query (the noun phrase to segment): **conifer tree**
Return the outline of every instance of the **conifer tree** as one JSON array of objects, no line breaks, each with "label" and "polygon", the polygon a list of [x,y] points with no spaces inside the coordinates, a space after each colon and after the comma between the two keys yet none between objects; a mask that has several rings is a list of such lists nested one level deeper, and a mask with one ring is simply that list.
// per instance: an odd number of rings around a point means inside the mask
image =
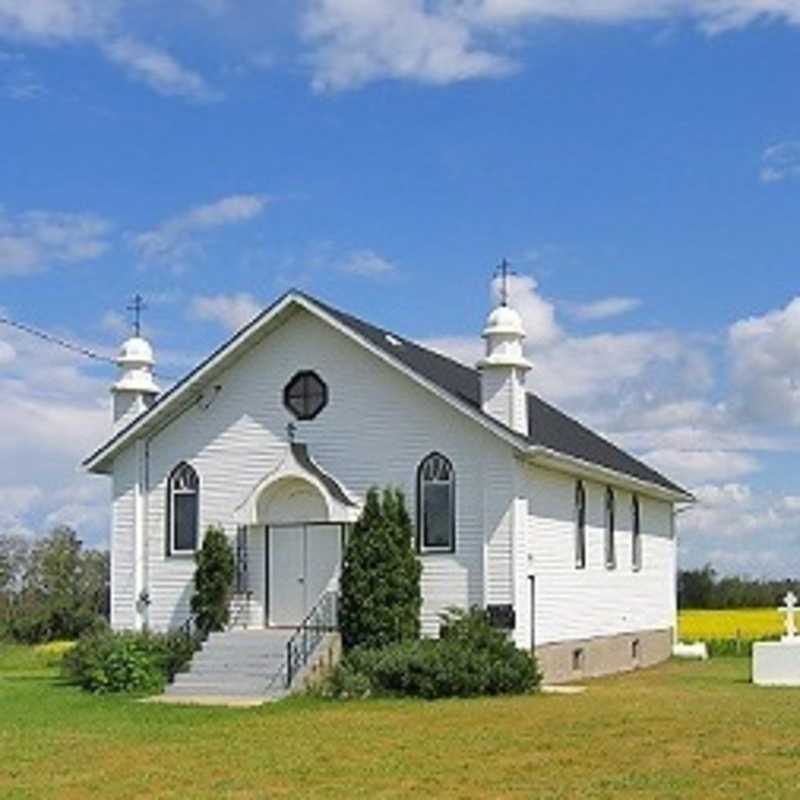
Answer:
[{"label": "conifer tree", "polygon": [[340,624],[344,646],[348,649],[357,646],[381,647],[394,642],[416,637],[419,632],[419,612],[421,605],[419,578],[420,568],[412,548],[411,526],[401,493],[386,489],[382,498],[377,488],[372,488],[368,493],[363,513],[353,528],[345,554],[341,577]]},{"label": "conifer tree", "polygon": [[229,604],[232,592],[235,572],[235,559],[232,547],[223,529],[219,527],[208,527],[202,546],[195,556],[197,566],[195,571],[194,582],[195,592],[191,599],[191,610],[195,614],[198,628],[205,633],[223,630],[229,619]]}]

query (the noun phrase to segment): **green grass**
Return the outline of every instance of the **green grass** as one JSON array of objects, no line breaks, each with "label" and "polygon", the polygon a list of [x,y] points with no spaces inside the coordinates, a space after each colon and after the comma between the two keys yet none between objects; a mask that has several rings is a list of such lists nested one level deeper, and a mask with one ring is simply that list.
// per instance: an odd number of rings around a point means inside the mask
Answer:
[{"label": "green grass", "polygon": [[672,662],[651,670],[591,682],[585,695],[539,696],[473,700],[332,702],[301,698],[258,709],[234,710],[147,705],[123,698],[90,696],[62,682],[46,657],[28,649],[0,647],[0,798],[313,798],[317,797],[576,798],[665,798],[800,797],[799,759],[800,691],[755,688],[747,682],[749,665],[745,659],[722,659],[708,663]]}]

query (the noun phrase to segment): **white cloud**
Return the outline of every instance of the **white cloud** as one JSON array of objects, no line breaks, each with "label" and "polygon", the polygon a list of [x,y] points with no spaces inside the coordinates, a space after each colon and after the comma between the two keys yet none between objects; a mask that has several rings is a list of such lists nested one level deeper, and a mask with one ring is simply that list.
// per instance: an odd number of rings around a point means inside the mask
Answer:
[{"label": "white cloud", "polygon": [[340,271],[361,277],[374,278],[386,277],[397,272],[397,268],[395,264],[369,249],[353,251],[344,258],[339,266]]},{"label": "white cloud", "polygon": [[766,149],[762,155],[760,174],[761,181],[765,183],[775,183],[790,180],[800,179],[800,141],[791,141],[774,145]]},{"label": "white cloud", "polygon": [[[143,82],[159,93],[168,96],[180,96],[197,101],[207,101],[219,98],[217,93],[212,90],[202,76],[178,63],[174,57],[164,50],[138,40],[124,31],[126,19],[122,12],[130,14],[132,4],[126,0],[0,0],[0,37],[52,46],[57,44],[85,42],[95,47],[113,63],[121,66],[134,78]],[[28,83],[27,92],[31,91],[34,84]]]},{"label": "white cloud", "polygon": [[266,196],[258,194],[239,194],[225,197],[211,203],[195,207],[180,215],[170,218],[154,229],[135,235],[130,240],[133,247],[144,262],[159,263],[177,270],[184,268],[190,260],[202,255],[202,247],[196,236],[225,226],[249,221],[261,215],[270,201]]},{"label": "white cloud", "polygon": [[10,344],[4,341],[0,340],[0,365],[11,363],[16,357],[16,351]]},{"label": "white cloud", "polygon": [[104,46],[104,52],[114,62],[124,67],[129,73],[138,78],[159,93],[168,96],[181,96],[197,101],[208,101],[219,99],[219,94],[212,90],[204,78],[198,73],[179,64],[169,53],[129,37],[120,37]]},{"label": "white cloud", "polygon": [[783,496],[765,492],[754,492],[749,485],[738,483],[705,484],[693,489],[698,502],[684,517],[682,525],[689,533],[714,536],[742,537],[751,534],[762,534],[778,532],[791,533],[800,523],[800,512],[794,496]]},{"label": "white cloud", "polygon": [[72,40],[97,37],[105,32],[117,16],[122,4],[119,0],[0,0],[0,34],[8,36],[51,42],[61,40]]},{"label": "white cloud", "polygon": [[577,318],[585,320],[602,320],[627,313],[639,307],[642,303],[638,298],[628,297],[611,297],[584,304],[580,304],[568,307],[569,311]]},{"label": "white cloud", "polygon": [[779,20],[789,24],[800,24],[800,7],[795,0],[436,0],[309,0],[302,22],[302,35],[311,48],[314,88],[336,90],[355,88],[375,80],[402,79],[437,85],[476,78],[499,77],[518,68],[512,54],[520,39],[512,34],[541,23],[604,24],[608,25],[642,21],[671,23],[686,20],[711,35],[740,28],[761,20]]},{"label": "white cloud", "polygon": [[759,462],[753,457],[745,453],[721,450],[664,449],[645,452],[642,457],[646,462],[683,485],[693,485],[701,481],[720,481],[736,479],[752,473],[759,469]]},{"label": "white cloud", "polygon": [[[554,304],[539,293],[537,281],[533,277],[525,275],[512,275],[508,279],[509,304],[521,315],[527,336],[527,347],[534,348],[550,345],[562,337],[562,332],[556,321]],[[500,298],[501,280],[497,278],[492,282],[491,291],[492,298],[495,302]]]},{"label": "white cloud", "polygon": [[252,320],[263,308],[252,295],[245,293],[230,295],[198,296],[192,300],[190,314],[193,319],[218,322],[231,331],[237,330]]},{"label": "white cloud", "polygon": [[732,359],[736,407],[745,418],[778,426],[785,425],[800,426],[800,297],[794,299],[784,308],[735,322],[729,329],[729,343]]},{"label": "white cloud", "polygon": [[[11,348],[17,357],[3,364],[0,370],[0,392],[4,399],[3,412],[0,416],[0,532],[41,532],[46,530],[57,516],[61,521],[78,520],[76,505],[85,505],[80,532],[87,541],[100,542],[107,536],[108,484],[106,480],[82,474],[79,467],[81,460],[111,432],[111,414],[108,388],[114,377],[110,366],[97,376],[97,365],[69,352],[12,329],[3,328],[0,349]],[[62,335],[74,341],[80,339],[66,330]],[[55,513],[70,507],[72,515]]]},{"label": "white cloud", "polygon": [[311,61],[314,69],[313,86],[319,90],[339,90],[355,88],[372,81],[390,78],[405,78],[436,86],[478,77],[496,77],[514,70],[514,64],[507,56],[490,52],[476,44],[471,23],[458,13],[457,4],[450,2],[440,3],[434,8],[422,0],[312,0],[303,18],[302,34],[312,47]]},{"label": "white cloud", "polygon": [[32,211],[14,216],[4,215],[0,208],[0,275],[25,275],[43,270],[56,263],[75,263],[94,260],[107,251],[110,246],[108,239],[112,227],[109,222],[93,214],[40,211]]}]

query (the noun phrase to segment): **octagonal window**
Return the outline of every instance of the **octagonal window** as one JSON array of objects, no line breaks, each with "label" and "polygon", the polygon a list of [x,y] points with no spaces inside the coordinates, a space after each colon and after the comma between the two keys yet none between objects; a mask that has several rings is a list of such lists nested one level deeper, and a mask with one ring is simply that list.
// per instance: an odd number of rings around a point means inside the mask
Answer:
[{"label": "octagonal window", "polygon": [[286,386],[284,390],[284,403],[287,409],[299,420],[311,420],[319,414],[328,402],[328,395],[327,386],[317,374],[311,371],[301,371],[296,374]]}]

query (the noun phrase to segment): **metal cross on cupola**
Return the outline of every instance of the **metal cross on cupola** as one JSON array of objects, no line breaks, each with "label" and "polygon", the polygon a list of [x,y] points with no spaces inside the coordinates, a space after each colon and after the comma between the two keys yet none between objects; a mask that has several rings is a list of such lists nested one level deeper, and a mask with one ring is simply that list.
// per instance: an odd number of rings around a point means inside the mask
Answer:
[{"label": "metal cross on cupola", "polygon": [[125,308],[132,313],[132,325],[135,337],[140,337],[141,333],[141,314],[147,307],[142,296],[137,293],[132,299],[131,303]]},{"label": "metal cross on cupola", "polygon": [[501,263],[495,270],[494,277],[500,279],[500,299],[502,307],[508,306],[509,292],[509,277],[517,274],[511,270],[508,260],[504,258]]}]

